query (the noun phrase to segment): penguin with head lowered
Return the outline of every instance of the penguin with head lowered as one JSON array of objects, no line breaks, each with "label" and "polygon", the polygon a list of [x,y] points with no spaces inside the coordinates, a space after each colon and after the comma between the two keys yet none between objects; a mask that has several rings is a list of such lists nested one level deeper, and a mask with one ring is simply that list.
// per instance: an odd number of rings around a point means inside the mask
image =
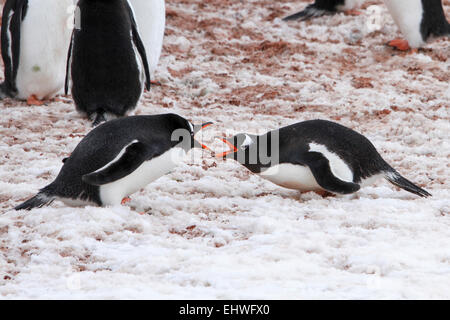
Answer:
[{"label": "penguin with head lowered", "polygon": [[66,89],[67,94],[71,81],[71,91],[77,110],[92,119],[94,126],[111,118],[123,116],[136,107],[145,86],[148,91],[150,87],[150,73],[145,48],[140,37],[133,10],[127,0],[79,0],[75,14],[75,26],[67,60]]},{"label": "penguin with head lowered", "polygon": [[333,122],[322,120],[314,120],[297,123],[259,136],[248,134],[239,134],[229,139],[222,139],[231,149],[215,156],[219,158],[234,158],[252,172],[280,186],[305,192],[310,191],[325,191],[336,194],[352,194],[378,177],[383,177],[393,184],[410,192],[422,197],[432,196],[431,194],[404,178],[382,158],[370,141],[362,135],[348,128]]},{"label": "penguin with head lowered", "polygon": [[1,52],[4,65],[4,81],[0,86],[0,98],[10,97],[22,100],[28,100],[29,104],[41,104],[41,100],[50,99],[62,91],[64,87],[67,53],[69,46],[73,18],[72,13],[73,0],[6,0],[3,9],[1,35]]},{"label": "penguin with head lowered", "polygon": [[124,199],[172,170],[189,150],[196,147],[208,148],[195,140],[194,135],[212,123],[206,123],[201,126],[192,125],[189,121],[176,114],[164,114],[151,116],[135,116],[116,119],[105,123],[92,130],[77,146],[70,156],[64,160],[63,166],[55,180],[50,184],[39,191],[37,195],[17,206],[16,210],[28,210],[50,204],[54,200],[60,200],[69,205],[77,206],[88,205],[104,206],[121,204]]},{"label": "penguin with head lowered", "polygon": [[338,12],[345,12],[349,14],[361,14],[355,9],[358,7],[366,0],[315,0],[314,3],[307,5],[307,7],[301,11],[286,17],[282,20],[288,21],[289,20],[307,20],[311,18],[316,17],[322,16],[328,14],[334,14]]},{"label": "penguin with head lowered", "polygon": [[406,39],[396,39],[389,42],[389,45],[403,51],[414,49],[421,47],[426,43],[430,36],[450,36],[450,24],[446,19],[442,4],[442,0],[383,0],[395,22]]}]

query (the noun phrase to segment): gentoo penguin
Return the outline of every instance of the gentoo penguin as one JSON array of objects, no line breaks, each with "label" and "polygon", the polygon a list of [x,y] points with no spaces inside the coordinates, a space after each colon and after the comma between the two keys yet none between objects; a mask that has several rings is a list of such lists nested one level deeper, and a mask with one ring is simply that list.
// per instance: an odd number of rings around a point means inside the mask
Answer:
[{"label": "gentoo penguin", "polygon": [[7,0],[3,8],[1,35],[1,52],[4,64],[4,81],[0,86],[0,98],[11,97],[23,100],[28,100],[30,104],[39,104],[39,100],[50,99],[62,91],[64,86],[65,68],[73,22],[73,0]]},{"label": "gentoo penguin", "polygon": [[72,95],[77,109],[80,113],[85,114],[94,121],[94,126],[112,117],[120,117],[136,107],[144,88],[150,89],[150,73],[145,49],[139,34],[133,11],[127,0],[79,0],[75,17],[75,26],[68,56],[66,83],[65,89],[67,94],[71,75]]},{"label": "gentoo penguin", "polygon": [[165,0],[129,0],[134,10],[136,19],[140,34],[146,50],[150,73],[152,76],[155,72],[158,64],[162,49],[165,27],[166,15],[165,4]]},{"label": "gentoo penguin", "polygon": [[194,134],[212,123],[206,123],[201,126],[195,126],[181,116],[173,114],[164,114],[149,116],[134,116],[117,119],[107,122],[93,129],[77,146],[70,156],[64,160],[64,164],[57,177],[52,183],[40,190],[38,194],[15,208],[17,210],[30,209],[50,204],[53,200],[58,199],[71,206],[92,205],[104,206],[120,204],[123,199],[171,171],[188,151],[195,147],[207,148],[194,139]]},{"label": "gentoo penguin", "polygon": [[282,20],[288,21],[289,20],[297,20],[295,19],[306,20],[315,17],[322,16],[326,14],[333,14],[339,12],[345,12],[349,14],[361,14],[355,9],[358,7],[366,0],[315,0],[314,4],[309,4],[306,8],[301,11],[286,17]]},{"label": "gentoo penguin", "polygon": [[450,25],[446,19],[441,0],[385,0],[386,5],[395,22],[406,39],[396,39],[389,42],[389,45],[404,51],[412,48],[416,49],[424,45],[430,36],[437,36],[450,35]]},{"label": "gentoo penguin", "polygon": [[395,185],[419,196],[426,197],[431,195],[403,177],[387,163],[383,159],[369,140],[362,135],[348,128],[333,122],[322,120],[314,120],[297,123],[259,136],[248,134],[239,134],[229,139],[222,139],[231,149],[215,156],[235,159],[251,171],[272,182],[283,187],[304,191],[326,191],[337,194],[349,194],[355,192],[378,177],[382,176]]}]

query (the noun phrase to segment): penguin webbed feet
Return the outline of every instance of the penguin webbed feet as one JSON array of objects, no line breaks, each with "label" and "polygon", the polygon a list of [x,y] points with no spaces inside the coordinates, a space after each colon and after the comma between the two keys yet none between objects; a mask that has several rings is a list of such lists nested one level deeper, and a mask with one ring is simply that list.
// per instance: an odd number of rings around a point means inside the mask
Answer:
[{"label": "penguin webbed feet", "polygon": [[411,48],[408,41],[404,39],[395,39],[388,42],[387,45],[396,49],[400,51],[407,51],[411,49]]},{"label": "penguin webbed feet", "polygon": [[43,100],[38,99],[36,95],[30,95],[27,100],[27,105],[30,106],[41,106],[45,104],[45,101]]},{"label": "penguin webbed feet", "polygon": [[363,14],[363,12],[356,9],[352,9],[344,11],[344,13],[345,15],[358,16]]}]

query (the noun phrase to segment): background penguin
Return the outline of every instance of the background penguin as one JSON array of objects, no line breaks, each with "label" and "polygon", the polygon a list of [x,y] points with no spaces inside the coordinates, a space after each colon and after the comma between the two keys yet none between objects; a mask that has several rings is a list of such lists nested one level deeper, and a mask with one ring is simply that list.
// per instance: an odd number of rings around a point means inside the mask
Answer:
[{"label": "background penguin", "polygon": [[354,9],[358,7],[366,0],[315,0],[314,4],[309,4],[305,9],[299,12],[286,17],[282,20],[288,21],[289,20],[297,20],[295,19],[305,20],[309,19],[313,17],[317,17],[322,16],[326,14],[333,14],[341,11],[345,12],[349,14],[355,14],[357,15],[361,13]]},{"label": "background penguin", "polygon": [[[239,134],[228,140],[221,139],[231,147],[229,151],[216,155],[216,157],[231,157],[241,163],[251,171],[272,182],[283,187],[304,191],[326,191],[338,194],[349,194],[358,191],[361,187],[382,176],[395,185],[419,196],[424,197],[432,195],[401,176],[398,172],[385,162],[369,140],[360,134],[348,128],[333,122],[322,120],[314,120],[297,123],[259,136],[247,134]],[[272,137],[279,147],[279,161],[275,163],[261,160],[266,155],[271,155]]]},{"label": "background penguin", "polygon": [[64,86],[65,69],[67,54],[70,42],[70,37],[72,30],[73,13],[71,12],[72,0],[7,0],[3,8],[1,38],[1,51],[4,64],[4,81],[0,86],[0,98],[11,97],[26,100],[31,104],[40,104],[38,100],[49,99],[61,92]]},{"label": "background penguin", "polygon": [[[150,73],[152,75],[155,73],[160,57],[162,49],[165,27],[166,15],[165,4],[165,0],[129,0],[134,10],[135,15],[140,34],[146,50]],[[156,82],[152,80],[152,84],[156,84]]]},{"label": "background penguin", "polygon": [[108,117],[120,117],[135,108],[143,91],[145,77],[145,87],[150,90],[150,74],[145,49],[140,37],[132,9],[127,0],[80,0],[75,18],[75,25],[68,57],[66,83],[66,94],[68,91],[70,75],[72,82],[72,94],[77,110],[93,119],[95,125],[107,120]]},{"label": "background penguin", "polygon": [[207,123],[201,126],[194,126],[183,117],[173,114],[150,116],[135,116],[118,119],[102,124],[91,131],[77,146],[69,158],[65,159],[64,164],[57,177],[52,183],[40,190],[37,195],[15,208],[16,210],[29,209],[50,204],[53,200],[58,199],[69,205],[96,205],[100,206],[121,204],[122,199],[135,192],[172,170],[190,149],[196,147],[207,148],[194,139],[194,135],[203,128],[212,123]]},{"label": "background penguin", "polygon": [[389,45],[403,51],[412,48],[418,48],[424,45],[430,36],[437,36],[450,35],[450,25],[446,19],[441,0],[384,0],[389,11],[400,30],[406,38],[406,40],[400,39],[396,39],[389,42]]}]

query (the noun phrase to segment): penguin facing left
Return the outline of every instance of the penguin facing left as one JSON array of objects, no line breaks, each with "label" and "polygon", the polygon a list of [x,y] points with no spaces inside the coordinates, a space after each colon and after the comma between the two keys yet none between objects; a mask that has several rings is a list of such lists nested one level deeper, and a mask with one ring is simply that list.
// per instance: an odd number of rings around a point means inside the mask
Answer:
[{"label": "penguin facing left", "polygon": [[404,51],[411,49],[416,49],[425,45],[430,36],[450,36],[450,25],[445,16],[442,3],[442,0],[385,0],[386,5],[395,22],[406,39],[395,39],[389,42],[389,45],[399,50]]},{"label": "penguin facing left", "polygon": [[315,0],[314,3],[307,5],[307,7],[301,11],[283,18],[283,20],[287,21],[292,20],[307,20],[314,17],[319,17],[328,14],[334,14],[338,12],[344,12],[349,14],[357,15],[361,13],[357,11],[356,8],[360,7],[365,0]]},{"label": "penguin facing left", "polygon": [[85,114],[93,120],[94,126],[111,118],[123,116],[136,107],[144,88],[150,90],[150,73],[145,48],[140,37],[132,8],[127,0],[80,0],[77,5],[77,9],[75,17],[75,26],[69,51],[67,62],[66,84],[65,89],[67,94],[71,83],[71,89],[76,108],[80,113]]},{"label": "penguin facing left", "polygon": [[62,92],[64,86],[67,52],[69,47],[73,16],[73,0],[7,0],[3,8],[1,35],[1,52],[4,64],[4,81],[0,86],[0,98],[10,97],[22,100],[28,100],[29,104],[40,104],[40,100],[49,99]]},{"label": "penguin facing left", "polygon": [[122,200],[157,179],[171,171],[182,159],[185,154],[193,148],[209,149],[197,141],[194,137],[200,130],[212,124],[206,123],[200,126],[192,125],[187,119],[175,114],[164,114],[162,115],[125,117],[107,122],[93,129],[77,146],[70,156],[64,160],[63,166],[55,180],[50,184],[39,191],[37,195],[17,206],[15,210],[29,210],[47,205],[57,199],[68,205],[74,206],[93,205],[104,206],[121,204]]},{"label": "penguin facing left", "polygon": [[313,120],[299,123],[269,132],[261,136],[246,134],[239,134],[229,139],[222,139],[231,149],[215,156],[219,158],[233,158],[251,171],[272,182],[283,187],[303,191],[325,191],[337,194],[349,194],[358,191],[361,187],[370,183],[379,177],[383,177],[393,184],[410,192],[422,197],[432,196],[431,194],[404,178],[384,160],[370,141],[362,135],[348,128],[333,122],[322,120]]}]

